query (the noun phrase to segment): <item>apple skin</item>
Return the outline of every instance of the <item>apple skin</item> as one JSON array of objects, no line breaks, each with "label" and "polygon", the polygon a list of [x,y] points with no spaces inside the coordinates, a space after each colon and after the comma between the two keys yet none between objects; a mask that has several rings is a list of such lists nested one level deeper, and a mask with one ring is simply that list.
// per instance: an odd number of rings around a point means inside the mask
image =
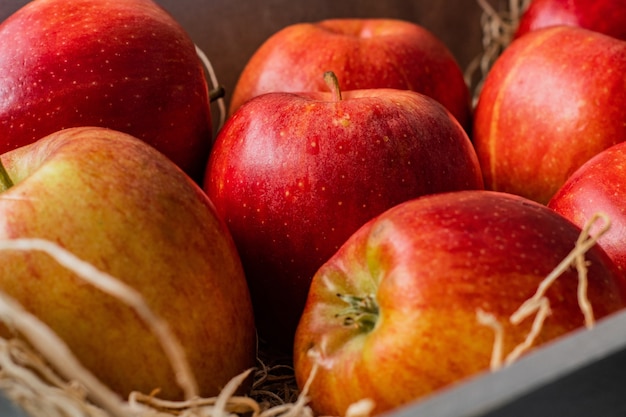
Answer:
[{"label": "apple skin", "polygon": [[313,274],[357,228],[374,216],[398,203],[424,194],[463,189],[483,189],[482,175],[470,140],[456,119],[440,104],[427,96],[407,90],[370,89],[346,91],[340,101],[331,92],[287,93],[268,93],[249,100],[230,117],[216,138],[207,169],[204,189],[231,231],[243,263],[251,292],[259,336],[276,349],[292,351],[294,333]]},{"label": "apple skin", "polygon": [[145,141],[165,154],[196,180],[201,180],[212,140],[212,127],[208,89],[202,66],[190,37],[170,15],[150,0],[39,0],[28,3],[0,24],[0,136],[4,138],[0,145],[0,153],[22,146],[64,128],[83,126],[101,126],[125,132]]},{"label": "apple skin", "polygon": [[596,212],[600,211],[605,213],[611,220],[611,228],[599,238],[598,243],[612,259],[622,273],[626,278],[626,212],[626,142],[621,142],[601,152],[592,158],[575,171],[549,202],[547,206],[581,227],[587,223]]},{"label": "apple skin", "polygon": [[513,38],[517,38],[531,31],[547,27],[559,25],[567,25],[576,26],[602,33],[626,41],[626,8],[623,3],[613,0],[532,0],[520,19]]},{"label": "apple skin", "polygon": [[312,23],[299,23],[287,26],[271,36],[255,51],[242,71],[233,91],[230,106],[230,114],[250,98],[268,92],[326,91],[326,87],[318,75],[326,71],[334,71],[344,90],[383,88],[406,89],[422,93],[440,101],[467,130],[471,121],[471,102],[469,89],[464,80],[463,73],[454,57],[445,44],[424,28],[414,23],[395,19],[370,19],[349,18],[345,19],[330,19]]},{"label": "apple skin", "polygon": [[482,167],[486,188],[520,195],[545,204],[576,169],[597,153],[626,139],[626,115],[621,109],[626,103],[626,86],[623,81],[626,70],[626,42],[595,32],[576,27],[560,26],[533,31],[513,42],[495,62],[486,78],[475,109],[472,139]]},{"label": "apple skin", "polygon": [[[2,155],[0,159],[16,184],[0,193],[0,239],[34,237],[51,240],[139,291],[155,313],[168,322],[184,348],[203,397],[216,395],[231,378],[256,364],[256,339],[251,302],[241,263],[229,232],[202,189],[167,158],[141,140],[120,132],[97,127],[65,129]],[[69,346],[78,359],[104,383],[125,398],[133,389],[147,394],[159,387],[158,397],[182,400],[182,392],[176,384],[169,362],[157,340],[131,308],[85,283],[43,253],[0,252],[0,288],[51,327]]]},{"label": "apple skin", "polygon": [[[534,318],[530,317],[516,326],[509,322],[509,316],[534,294],[541,280],[550,273],[573,248],[580,232],[576,226],[545,206],[518,196],[484,190],[463,191],[426,196],[393,207],[359,229],[315,274],[295,338],[294,365],[298,386],[303,387],[310,374],[315,359],[308,353],[313,349],[318,352],[320,364],[307,396],[316,415],[344,415],[348,405],[364,398],[371,398],[376,405],[372,415],[380,414],[423,397],[489,369],[494,339],[493,330],[477,321],[477,308],[493,314],[504,328],[504,355],[525,339]],[[532,349],[585,325],[577,300],[578,277],[575,268],[569,268],[546,292],[552,312],[547,318]],[[589,265],[588,296],[597,319],[625,307],[624,283],[606,253],[596,244],[586,255]],[[337,295],[373,298],[379,313],[361,316],[371,321],[371,327],[357,325],[359,317],[352,324],[344,323],[347,304]]]}]

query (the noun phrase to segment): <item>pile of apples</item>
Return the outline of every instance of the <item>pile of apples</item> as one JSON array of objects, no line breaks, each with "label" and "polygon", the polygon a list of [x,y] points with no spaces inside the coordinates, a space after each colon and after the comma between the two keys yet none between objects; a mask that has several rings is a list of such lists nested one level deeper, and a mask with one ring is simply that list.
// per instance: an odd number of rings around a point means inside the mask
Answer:
[{"label": "pile of apples", "polygon": [[[485,312],[503,332],[503,351],[524,353],[626,307],[625,199],[626,179],[626,114],[622,110],[626,95],[626,40],[613,30],[624,30],[626,9],[610,1],[534,0],[523,17],[515,40],[496,61],[485,81],[474,110],[461,69],[444,43],[415,23],[386,19],[334,19],[288,26],[265,41],[247,63],[232,94],[228,118],[213,138],[208,84],[195,46],[183,28],[152,0],[34,0],[0,24],[0,240],[35,238],[49,240],[137,290],[179,339],[198,385],[194,395],[214,396],[235,376],[254,366],[259,347],[292,355],[296,380],[317,415],[345,415],[351,405],[365,398],[373,401],[372,415],[389,411],[489,369],[494,362],[494,331],[478,319]],[[177,401],[185,396],[157,338],[130,307],[88,285],[43,252],[1,250],[0,288],[55,331],[84,365],[122,398],[137,390]],[[531,300],[529,317],[516,320],[514,314]],[[596,27],[591,16],[616,18]],[[601,210],[605,224],[589,224]],[[12,337],[9,326],[0,335]]]}]

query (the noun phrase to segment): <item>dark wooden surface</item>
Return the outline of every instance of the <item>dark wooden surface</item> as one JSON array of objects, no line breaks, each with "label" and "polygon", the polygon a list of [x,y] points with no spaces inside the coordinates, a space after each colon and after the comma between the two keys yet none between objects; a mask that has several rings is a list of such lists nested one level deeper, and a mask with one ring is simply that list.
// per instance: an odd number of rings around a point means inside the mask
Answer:
[{"label": "dark wooden surface", "polygon": [[[405,19],[420,24],[438,36],[450,49],[463,69],[481,50],[481,35],[480,16],[482,12],[476,0],[412,0],[318,0],[309,2],[288,0],[161,0],[155,1],[171,13],[187,30],[194,41],[205,53],[211,61],[221,85],[225,87],[228,98],[246,62],[260,44],[275,32],[290,24],[306,21],[310,22],[335,17],[385,17]],[[0,0],[0,22],[29,1],[26,0]],[[494,5],[505,0],[491,0]]]}]

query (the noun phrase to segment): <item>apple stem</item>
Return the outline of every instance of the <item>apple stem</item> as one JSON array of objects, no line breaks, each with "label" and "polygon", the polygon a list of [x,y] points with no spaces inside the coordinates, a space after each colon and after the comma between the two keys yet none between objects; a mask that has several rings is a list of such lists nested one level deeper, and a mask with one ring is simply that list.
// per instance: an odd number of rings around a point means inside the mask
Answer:
[{"label": "apple stem", "polygon": [[210,102],[213,102],[218,99],[223,98],[225,95],[225,88],[222,86],[217,86],[217,87],[209,91],[209,96]]},{"label": "apple stem", "polygon": [[343,317],[343,325],[350,327],[355,326],[360,330],[367,332],[371,331],[376,325],[379,313],[379,308],[374,296],[370,294],[363,297],[341,294],[336,294],[340,299],[350,305],[335,316],[337,318]]},{"label": "apple stem", "polygon": [[0,188],[1,190],[5,190],[11,188],[14,184],[4,166],[1,160],[0,161]]},{"label": "apple stem", "polygon": [[336,75],[333,71],[328,71],[324,73],[324,80],[334,97],[334,101],[338,102],[342,100],[342,95],[338,79]]}]

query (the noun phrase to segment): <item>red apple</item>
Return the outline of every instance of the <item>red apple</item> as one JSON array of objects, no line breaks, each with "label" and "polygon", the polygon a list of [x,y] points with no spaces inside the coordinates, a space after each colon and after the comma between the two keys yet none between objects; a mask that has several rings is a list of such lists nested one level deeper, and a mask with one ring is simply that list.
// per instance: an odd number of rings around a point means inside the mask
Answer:
[{"label": "red apple", "polygon": [[626,142],[622,142],[607,149],[592,158],[575,171],[548,203],[548,207],[553,209],[579,226],[586,224],[596,211],[603,211],[611,220],[611,228],[602,236],[598,242],[613,260],[626,278]]},{"label": "red apple", "polygon": [[599,32],[619,39],[626,40],[626,7],[622,2],[613,0],[532,0],[520,19],[514,37],[519,37],[531,31],[547,27],[559,25],[567,25],[576,26]]},{"label": "red apple", "polygon": [[[489,369],[494,345],[494,331],[478,321],[477,311],[489,312],[504,329],[503,351],[507,356],[526,339],[534,320],[530,317],[514,325],[509,319],[537,290],[540,283],[572,251],[581,232],[575,225],[545,206],[518,196],[490,191],[462,191],[426,196],[397,205],[361,227],[315,274],[295,338],[294,365],[298,385],[303,388],[315,363],[319,366],[308,392],[311,407],[317,415],[344,415],[349,405],[367,397],[375,402],[374,416],[416,400]],[[543,296],[551,310],[533,344],[533,349],[586,324],[577,300],[578,278],[576,269],[569,267],[555,280]],[[588,298],[597,319],[626,307],[626,288],[612,262],[596,244],[584,254],[588,264]]]},{"label": "red apple", "polygon": [[447,46],[425,28],[410,22],[392,19],[364,19],[353,18],[325,20],[313,23],[299,23],[287,26],[267,39],[251,57],[241,73],[231,98],[230,113],[254,96],[268,92],[327,91],[319,75],[326,71],[334,71],[344,90],[380,88],[408,89],[425,94],[439,101],[467,128],[471,120],[470,94],[461,69]]},{"label": "red apple", "polygon": [[610,146],[626,140],[626,113],[621,110],[626,104],[626,42],[595,32],[576,27],[559,26],[531,32],[513,42],[496,61],[487,76],[474,113],[474,129],[472,138],[483,170],[486,188],[518,194],[545,204],[573,172],[591,157]]},{"label": "red apple", "polygon": [[355,230],[372,217],[400,202],[425,194],[453,190],[483,188],[482,179],[476,156],[468,137],[460,125],[442,105],[427,96],[407,90],[379,89],[346,91],[343,96],[335,84],[333,92],[287,93],[268,93],[252,99],[243,105],[231,116],[217,136],[207,169],[205,190],[228,225],[240,253],[251,291],[259,335],[274,347],[291,349],[295,330],[313,274]]},{"label": "red apple", "polygon": [[[255,364],[256,340],[251,302],[241,263],[228,230],[204,192],[171,161],[143,141],[120,132],[94,127],[65,129],[2,155],[1,161],[14,185],[0,180],[0,239],[39,238],[54,242],[99,269],[121,280],[142,294],[152,311],[166,321],[183,347],[198,384],[198,393],[203,396],[217,395],[229,380]],[[82,364],[114,391],[125,397],[134,390],[149,394],[156,389],[160,398],[183,399],[167,357],[153,333],[130,307],[86,284],[45,254],[40,252],[0,251],[0,289],[20,302],[29,311],[41,319],[65,341]]]},{"label": "red apple", "polygon": [[212,137],[209,99],[202,66],[190,37],[172,17],[151,0],[39,0],[28,3],[0,24],[0,135],[3,139],[0,145],[0,153],[22,146],[63,128],[82,126],[103,126],[128,133],[145,141],[164,153],[195,179],[201,179],[210,148]]}]

